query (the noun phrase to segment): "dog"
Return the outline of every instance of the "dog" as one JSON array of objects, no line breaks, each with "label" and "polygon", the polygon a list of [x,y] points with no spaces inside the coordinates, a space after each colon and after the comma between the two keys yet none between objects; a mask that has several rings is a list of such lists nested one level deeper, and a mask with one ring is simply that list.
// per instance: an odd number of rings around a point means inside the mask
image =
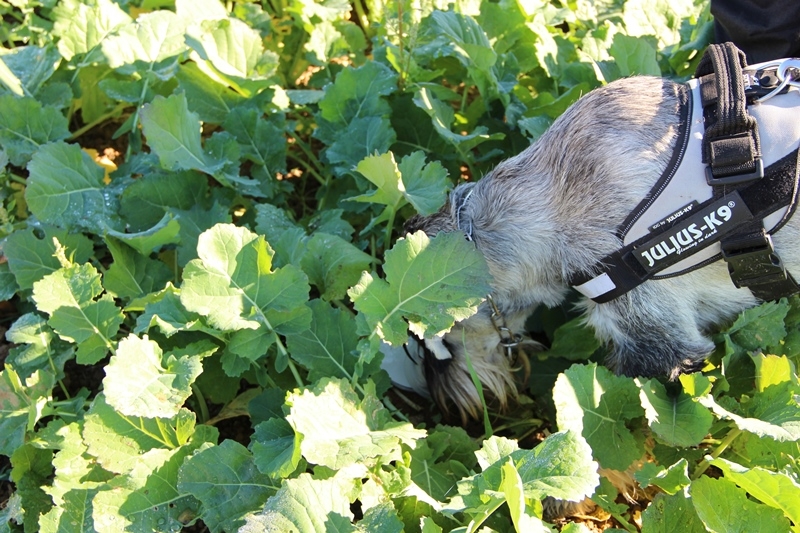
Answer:
[{"label": "dog", "polygon": [[[526,318],[540,305],[557,306],[563,302],[573,286],[585,294],[579,305],[587,323],[608,347],[607,366],[620,375],[671,378],[698,369],[714,347],[709,331],[763,300],[778,297],[758,284],[775,273],[782,291],[793,292],[793,276],[800,275],[800,217],[791,218],[797,195],[797,153],[800,142],[800,94],[795,63],[775,62],[745,68],[742,55],[730,45],[704,63],[713,71],[688,84],[641,75],[611,82],[582,96],[523,152],[504,161],[478,181],[458,185],[438,214],[409,218],[404,229],[409,232],[463,232],[485,258],[493,279],[491,294],[474,316],[459,323],[441,337],[411,340],[404,350],[421,362],[429,395],[447,411],[453,405],[463,418],[477,417],[483,409],[469,366],[502,409],[517,393],[510,352],[519,339],[510,334],[522,332]],[[754,117],[760,136],[745,142],[761,167],[773,168],[781,160],[794,181],[788,206],[770,206],[757,213],[740,213],[738,207],[750,201],[738,188],[769,180],[750,173],[718,177],[705,159],[723,98],[731,83],[712,74],[721,61],[737,61],[745,82],[739,81],[733,93],[745,87],[748,117]],[[755,228],[773,249],[761,250],[761,244],[736,249],[736,232],[725,225]],[[674,154],[681,153],[701,191],[700,198],[692,198],[687,186],[677,183]],[[719,146],[711,146],[712,157],[726,165],[731,135],[723,132]],[[639,275],[634,286],[619,288],[625,277],[613,269],[621,265]],[[717,91],[707,103],[704,91],[710,83]],[[660,207],[657,202],[671,186],[672,194]],[[714,232],[735,243],[729,248]]]}]

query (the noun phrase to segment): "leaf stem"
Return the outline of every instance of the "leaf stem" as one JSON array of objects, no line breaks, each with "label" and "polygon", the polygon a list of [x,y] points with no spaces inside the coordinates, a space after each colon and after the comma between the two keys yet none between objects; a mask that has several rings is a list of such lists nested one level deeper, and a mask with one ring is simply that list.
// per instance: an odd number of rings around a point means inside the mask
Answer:
[{"label": "leaf stem", "polygon": [[692,480],[698,479],[708,468],[710,465],[711,460],[718,458],[743,431],[737,427],[733,427],[721,442],[717,448],[708,456],[700,462],[691,477]]},{"label": "leaf stem", "polygon": [[124,103],[120,103],[112,109],[112,110],[80,128],[71,134],[68,140],[74,140],[95,127],[105,122],[110,118],[115,117],[120,112],[126,108],[128,104]]},{"label": "leaf stem", "polygon": [[191,386],[192,391],[196,398],[200,412],[200,423],[202,424],[209,420],[209,413],[207,403],[203,394],[199,387],[194,383]]},{"label": "leaf stem", "polygon": [[[487,439],[494,434],[489,417],[488,409],[486,403],[482,385],[474,369],[468,350],[464,349],[464,355],[473,385],[475,386],[479,396],[483,410],[484,436]],[[462,345],[466,347],[465,331],[462,331]]]}]

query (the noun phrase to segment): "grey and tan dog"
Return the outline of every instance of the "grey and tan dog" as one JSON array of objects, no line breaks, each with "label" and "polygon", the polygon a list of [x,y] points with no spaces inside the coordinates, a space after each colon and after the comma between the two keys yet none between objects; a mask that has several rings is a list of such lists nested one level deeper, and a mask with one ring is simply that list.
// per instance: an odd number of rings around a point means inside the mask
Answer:
[{"label": "grey and tan dog", "polygon": [[[714,347],[708,331],[761,301],[742,281],[737,289],[725,261],[720,259],[720,245],[713,233],[726,233],[725,225],[748,215],[762,221],[776,250],[754,260],[786,265],[786,272],[800,274],[800,217],[790,218],[794,205],[741,214],[738,210],[748,195],[736,193],[726,177],[707,186],[701,154],[704,124],[699,82],[687,85],[653,77],[630,77],[599,88],[578,99],[529,149],[503,162],[479,181],[458,186],[441,212],[427,217],[413,217],[405,227],[410,232],[464,232],[486,259],[493,278],[491,301],[484,302],[476,315],[460,323],[442,337],[418,343],[424,352],[428,387],[437,403],[454,405],[463,416],[476,416],[482,409],[465,360],[466,351],[483,386],[504,406],[516,393],[512,368],[498,323],[512,332],[521,332],[526,318],[538,305],[559,306],[573,285],[587,294],[582,303],[586,321],[609,347],[608,365],[619,375],[672,377],[697,368]],[[792,77],[796,72],[785,67],[780,97],[748,105],[749,114],[757,118],[760,133],[753,150],[765,168],[788,160],[795,179],[790,205],[797,199],[796,167],[800,128],[800,94]],[[643,282],[610,299],[602,296],[610,277],[603,268],[620,249],[639,253]],[[697,193],[674,178],[676,151],[687,159],[696,157],[694,177],[702,186]],[[650,201],[672,187],[671,196],[659,210],[648,212]],[[657,273],[647,269],[664,256],[671,264]],[[687,266],[695,249],[705,249],[695,260],[703,267]],[[744,79],[755,83],[763,72],[751,71]],[[671,228],[674,233],[653,231],[660,226]],[[724,146],[713,148],[725,156]],[[766,66],[780,70],[778,62]],[[493,305],[500,314],[493,318]]]}]

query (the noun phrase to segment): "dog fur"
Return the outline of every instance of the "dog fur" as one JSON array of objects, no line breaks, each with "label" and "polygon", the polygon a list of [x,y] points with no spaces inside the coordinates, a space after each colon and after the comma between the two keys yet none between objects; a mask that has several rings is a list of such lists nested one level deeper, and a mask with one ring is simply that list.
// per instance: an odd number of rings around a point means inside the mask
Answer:
[{"label": "dog fur", "polygon": [[[526,317],[539,305],[557,306],[569,292],[568,280],[573,273],[591,272],[597,262],[623,244],[614,231],[661,176],[674,150],[679,124],[678,85],[665,79],[644,76],[621,79],[588,93],[569,108],[535,143],[518,155],[503,162],[482,179],[456,187],[447,206],[432,216],[411,218],[405,227],[410,232],[422,229],[431,236],[441,231],[468,230],[477,249],[485,256],[493,278],[492,297],[510,329],[521,332]],[[586,298],[580,305],[599,339],[609,344],[608,366],[621,375],[676,378],[679,374],[697,369],[714,347],[708,335],[710,329],[759,302],[748,289],[736,289],[722,260],[672,279],[650,280],[609,303],[598,304]],[[427,373],[432,396],[441,404],[451,401],[463,415],[475,416],[482,409],[469,374],[465,351],[480,379],[503,406],[516,392],[510,366],[496,329],[491,325],[489,304],[484,302],[476,315],[456,325],[442,340],[453,356],[451,360],[437,360]],[[772,239],[789,271],[800,275],[800,230],[800,217],[795,217]]]}]

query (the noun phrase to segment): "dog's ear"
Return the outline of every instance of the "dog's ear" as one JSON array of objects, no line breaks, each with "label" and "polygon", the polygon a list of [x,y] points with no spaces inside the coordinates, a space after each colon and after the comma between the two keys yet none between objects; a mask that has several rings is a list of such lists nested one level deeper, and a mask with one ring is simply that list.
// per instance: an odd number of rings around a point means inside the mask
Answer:
[{"label": "dog's ear", "polygon": [[442,231],[448,232],[458,230],[458,218],[459,212],[463,206],[475,183],[466,183],[458,186],[451,193],[448,201],[438,212],[428,216],[414,215],[405,222],[404,227],[404,233],[413,233],[417,231],[422,230],[431,237]]}]

